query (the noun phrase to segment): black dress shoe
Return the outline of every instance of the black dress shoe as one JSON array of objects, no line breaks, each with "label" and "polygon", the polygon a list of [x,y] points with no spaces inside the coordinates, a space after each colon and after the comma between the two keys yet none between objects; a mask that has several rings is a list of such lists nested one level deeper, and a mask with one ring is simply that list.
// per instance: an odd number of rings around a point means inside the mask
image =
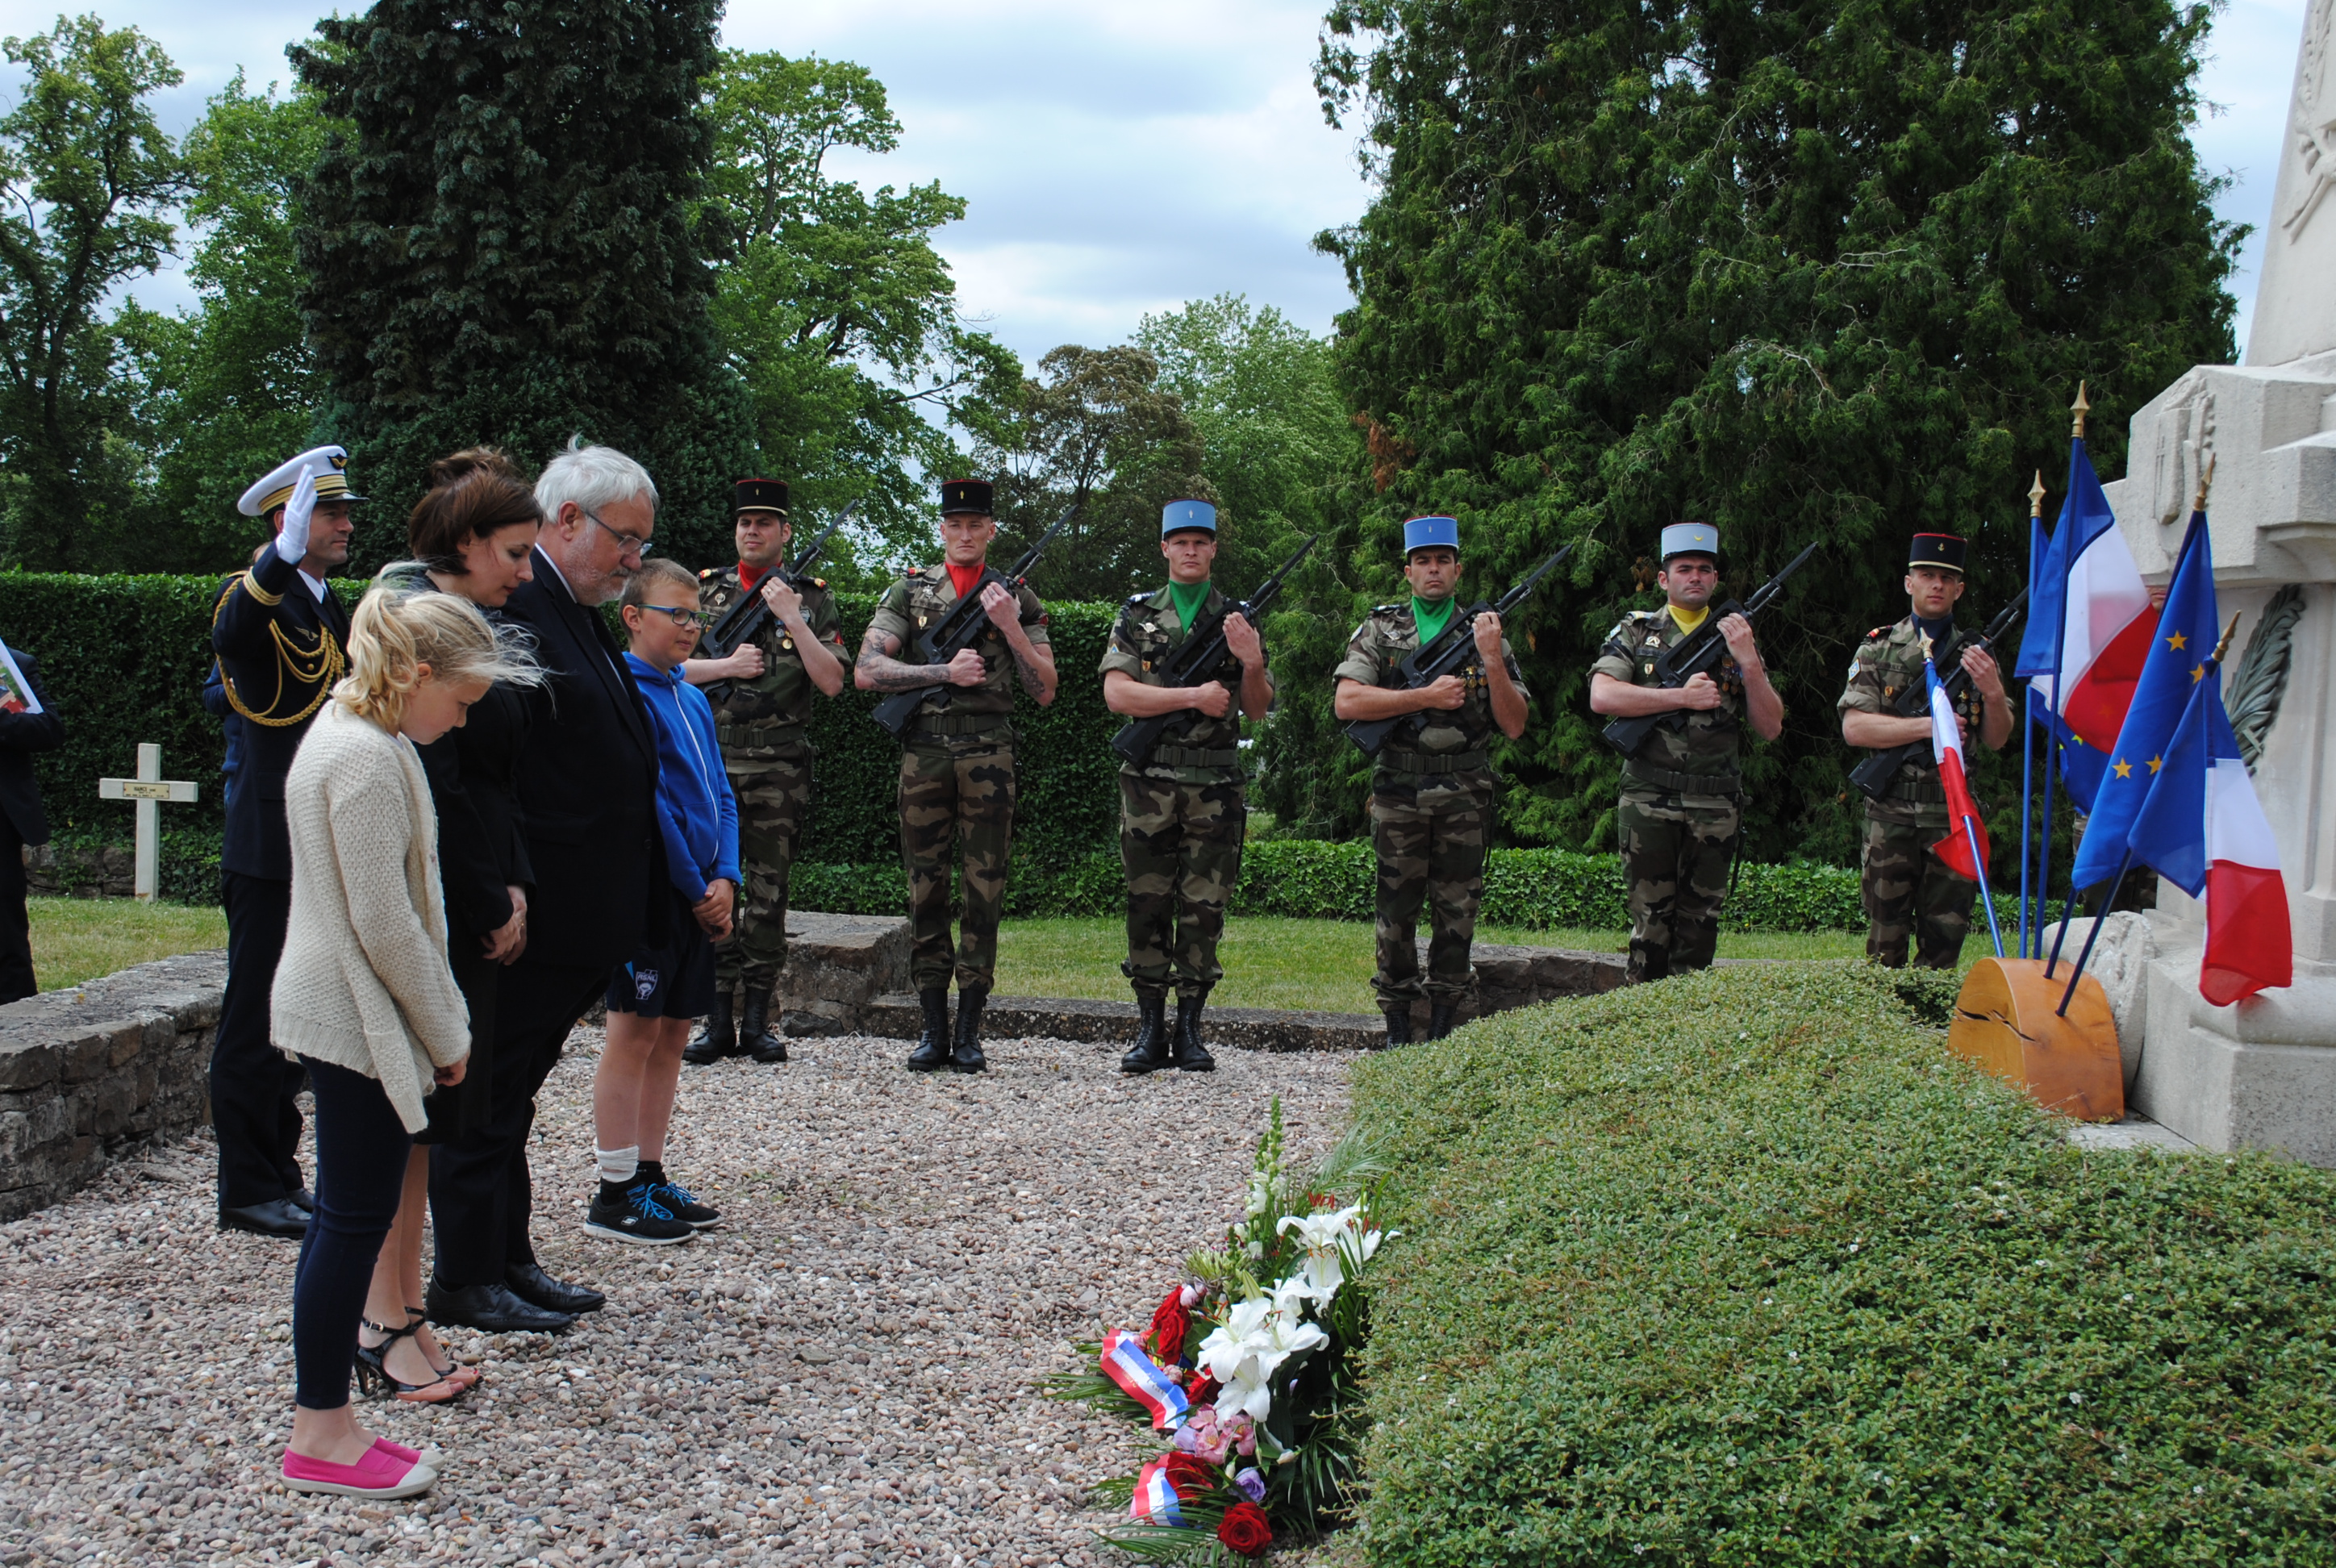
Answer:
[{"label": "black dress shoe", "polygon": [[316,1200],[312,1191],[304,1187],[289,1195],[288,1201],[301,1209],[313,1213],[316,1207]]},{"label": "black dress shoe", "polygon": [[560,1332],[572,1326],[575,1319],[568,1314],[547,1310],[521,1299],[503,1285],[496,1284],[448,1288],[433,1278],[425,1290],[425,1311],[433,1324],[470,1326],[489,1332]]},{"label": "black dress shoe", "polygon": [[506,1271],[506,1282],[511,1292],[522,1300],[549,1311],[574,1316],[599,1310],[605,1305],[606,1296],[596,1290],[569,1283],[548,1274],[538,1263],[509,1265]]},{"label": "black dress shoe", "polygon": [[303,1239],[310,1221],[309,1213],[287,1197],[242,1207],[219,1209],[218,1220],[219,1229],[239,1231],[284,1239]]}]

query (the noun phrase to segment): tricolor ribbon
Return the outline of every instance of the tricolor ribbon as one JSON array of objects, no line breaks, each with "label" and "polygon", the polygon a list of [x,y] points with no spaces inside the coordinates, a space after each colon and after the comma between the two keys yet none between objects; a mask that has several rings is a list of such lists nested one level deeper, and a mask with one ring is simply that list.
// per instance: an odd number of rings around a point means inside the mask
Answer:
[{"label": "tricolor ribbon", "polygon": [[1168,1458],[1164,1456],[1145,1464],[1138,1475],[1131,1502],[1130,1516],[1139,1522],[1166,1526],[1181,1526],[1184,1523],[1180,1511],[1178,1495],[1167,1475]]},{"label": "tricolor ribbon", "polygon": [[1154,1430],[1173,1430],[1184,1421],[1190,1408],[1184,1393],[1141,1348],[1137,1335],[1116,1329],[1107,1336],[1101,1348],[1100,1370],[1150,1413]]}]

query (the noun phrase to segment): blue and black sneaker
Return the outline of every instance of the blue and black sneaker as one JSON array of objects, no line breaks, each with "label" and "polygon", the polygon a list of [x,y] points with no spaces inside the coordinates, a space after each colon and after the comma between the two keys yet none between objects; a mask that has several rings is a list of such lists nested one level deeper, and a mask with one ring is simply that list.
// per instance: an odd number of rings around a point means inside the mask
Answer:
[{"label": "blue and black sneaker", "polygon": [[638,1179],[648,1182],[651,1197],[678,1220],[696,1229],[706,1229],[719,1225],[722,1217],[719,1212],[696,1201],[691,1192],[667,1178],[659,1161],[643,1161],[639,1164]]},{"label": "blue and black sneaker", "polygon": [[624,1185],[602,1180],[584,1227],[589,1233],[628,1243],[646,1245],[667,1245],[689,1241],[696,1233],[693,1227],[678,1218],[655,1195],[650,1183],[638,1173],[632,1183]]}]

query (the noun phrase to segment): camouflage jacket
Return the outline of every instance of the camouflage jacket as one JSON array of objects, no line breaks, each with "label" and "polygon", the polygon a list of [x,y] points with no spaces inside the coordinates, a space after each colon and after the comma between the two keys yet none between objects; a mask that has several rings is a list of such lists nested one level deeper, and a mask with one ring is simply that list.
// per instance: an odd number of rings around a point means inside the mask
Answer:
[{"label": "camouflage jacket", "polygon": [[[1428,709],[1417,714],[1417,726],[1400,726],[1380,754],[1378,774],[1455,772],[1452,767],[1436,765],[1467,755],[1482,756],[1496,730],[1484,669],[1472,646],[1471,657],[1459,673],[1466,687],[1463,706],[1455,710]],[[1410,600],[1376,607],[1351,636],[1345,657],[1334,671],[1334,678],[1352,679],[1368,686],[1393,688],[1401,685],[1400,666],[1420,645]],[[1504,637],[1501,645],[1503,663],[1511,679],[1531,701],[1511,647]],[[1481,761],[1463,771],[1489,777],[1488,765]]]},{"label": "camouflage jacket", "polygon": [[[1153,752],[1151,765],[1141,768],[1124,763],[1123,773],[1192,784],[1234,783],[1241,778],[1237,748],[1241,737],[1239,696],[1244,667],[1229,653],[1209,677],[1231,690],[1235,698],[1223,717],[1212,717],[1193,708],[1178,716]],[[1117,669],[1147,685],[1162,684],[1156,667],[1184,641],[1189,632],[1177,613],[1170,589],[1164,585],[1154,592],[1129,597],[1116,618],[1098,669],[1102,675]],[[1212,585],[1195,616],[1202,618],[1222,613],[1230,601]]]},{"label": "camouflage jacket", "polygon": [[[1638,754],[1625,762],[1623,786],[1679,794],[1698,793],[1671,781],[1683,778],[1714,781],[1710,793],[1727,794],[1739,790],[1741,753],[1747,733],[1743,673],[1732,655],[1724,655],[1711,674],[1721,694],[1720,706],[1708,711],[1679,710],[1685,725],[1656,724]],[[1627,613],[1611,631],[1591,671],[1638,687],[1657,686],[1656,658],[1665,650],[1683,642],[1691,634],[1681,630],[1667,607]]]},{"label": "camouflage jacket", "polygon": [[[1837,703],[1837,710],[1893,715],[1903,692],[1923,686],[1924,635],[1911,613],[1895,625],[1871,629],[1854,657],[1844,692]],[[1920,746],[1899,770],[1879,803],[1944,808],[1945,795],[1929,746]],[[1972,737],[1979,735],[1984,704],[1975,685],[1968,686],[1955,706],[1958,715],[1967,721]],[[1961,630],[1941,652],[1947,661],[1941,673],[1951,671],[1960,656]]]},{"label": "camouflage jacket", "polygon": [[[869,625],[868,635],[889,634],[900,640],[901,658],[910,659],[915,641],[957,602],[957,595],[946,564],[908,570],[884,595]],[[1003,634],[993,622],[973,645],[984,662],[985,682],[976,688],[938,685],[920,716],[952,715],[966,718],[993,716],[1003,721],[1014,708],[1014,657]],[[1034,645],[1047,646],[1047,612],[1027,585],[1017,591],[1017,606],[1020,623]]]},{"label": "camouflage jacket", "polygon": [[[715,704],[717,735],[725,754],[801,745],[800,728],[809,722],[815,690],[792,633],[773,615],[754,641],[765,657],[764,673],[759,677],[730,681],[726,695]],[[837,658],[848,664],[833,595],[822,579],[812,579],[802,592],[803,618],[813,633]],[[735,606],[746,592],[737,565],[701,572],[700,604],[704,612],[717,618]]]}]

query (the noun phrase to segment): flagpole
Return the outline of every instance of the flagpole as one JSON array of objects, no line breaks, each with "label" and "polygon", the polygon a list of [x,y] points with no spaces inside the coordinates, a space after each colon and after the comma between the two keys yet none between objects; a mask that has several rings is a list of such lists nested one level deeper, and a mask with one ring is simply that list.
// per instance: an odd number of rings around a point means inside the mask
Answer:
[{"label": "flagpole", "polygon": [[[2049,842],[2054,822],[2052,812],[2054,760],[2058,753],[2059,709],[2065,700],[2061,661],[2066,645],[2067,589],[2063,580],[2060,636],[2053,649],[2053,721],[2048,733],[2039,842],[2039,944],[2042,918],[2049,906]],[[2085,420],[2089,405],[2083,379],[2072,405],[2072,421],[2069,494],[2075,494],[2075,457],[2085,433]],[[2066,934],[2068,908],[2073,906],[2077,891],[2072,885],[2059,934],[2047,965],[2045,979],[2051,979]]]},{"label": "flagpole", "polygon": [[[2018,956],[2025,959],[2029,955],[2030,880],[2032,845],[2030,832],[2033,800],[2033,761],[2032,726],[2028,720],[2028,699],[2025,687],[2021,694],[2021,728],[2023,749],[2020,879],[2019,899]],[[2031,526],[2029,537],[2028,579],[2032,590],[2037,568],[2036,541],[2040,531],[2041,504],[2046,492],[2041,482],[2040,469],[2036,472],[2029,496],[2031,502]]]},{"label": "flagpole", "polygon": [[[2062,1000],[2057,1010],[2058,1015],[2064,1018],[2110,908],[2105,906],[2100,914],[2094,919],[2080,953],[2072,969],[2072,974]],[[2118,869],[2110,883],[2111,893],[2104,906],[2113,905],[2116,890],[2120,887],[2133,862],[2134,852],[2129,844]],[[2065,937],[2067,923],[2064,919],[2061,934]],[[2072,889],[2071,903],[2075,896]]]},{"label": "flagpole", "polygon": [[1989,884],[1988,871],[1971,819],[1968,813],[1963,813],[1962,823],[1971,852],[1974,868],[1978,874],[1980,891],[1988,922],[1996,957],[2000,959],[2005,956]]}]

